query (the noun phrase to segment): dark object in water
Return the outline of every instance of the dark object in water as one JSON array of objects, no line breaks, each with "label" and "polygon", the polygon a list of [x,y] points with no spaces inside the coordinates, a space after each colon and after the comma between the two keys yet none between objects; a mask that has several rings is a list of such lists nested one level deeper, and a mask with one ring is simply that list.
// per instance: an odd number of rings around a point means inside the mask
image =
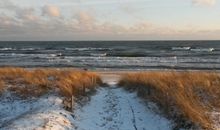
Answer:
[{"label": "dark object in water", "polygon": [[88,71],[88,69],[87,68],[83,68],[84,71]]},{"label": "dark object in water", "polygon": [[63,56],[62,53],[59,53],[55,56],[59,57]]}]

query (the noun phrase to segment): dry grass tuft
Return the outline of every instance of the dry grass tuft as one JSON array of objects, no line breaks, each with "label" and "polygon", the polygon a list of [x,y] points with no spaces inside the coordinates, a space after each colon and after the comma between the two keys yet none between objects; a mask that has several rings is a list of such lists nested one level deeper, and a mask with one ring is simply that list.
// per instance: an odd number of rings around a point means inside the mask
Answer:
[{"label": "dry grass tuft", "polygon": [[191,128],[195,129],[199,127],[209,130],[213,129],[212,122],[208,113],[209,112],[216,108],[220,108],[220,78],[219,74],[215,73],[203,72],[145,72],[147,73],[142,73],[126,74],[122,77],[119,83],[120,86],[124,86],[126,89],[133,90],[137,90],[139,95],[148,100],[155,102],[168,117],[172,119],[176,122],[175,130],[183,127],[188,129]]},{"label": "dry grass tuft", "polygon": [[2,81],[0,81],[0,94],[3,92],[4,88],[4,82]]},{"label": "dry grass tuft", "polygon": [[102,83],[102,82],[99,76],[94,73],[90,72],[69,70],[45,69],[34,69],[30,70],[22,68],[13,68],[7,67],[5,68],[0,68],[0,91],[4,88],[12,92],[21,97],[26,98],[32,96],[37,97],[42,95],[46,93],[51,90],[59,89],[60,93],[66,96],[69,96],[75,94],[75,95],[79,95],[86,92],[83,90],[89,90],[93,89],[98,85]]},{"label": "dry grass tuft", "polygon": [[56,83],[57,85],[60,89],[63,95],[67,96],[68,97],[72,95],[77,95],[75,96],[86,94],[86,92],[91,91],[89,90],[94,90],[97,85],[101,85],[102,83],[101,79],[97,74],[90,72],[80,72],[82,71],[76,72],[67,71],[61,74],[63,76],[59,76]]}]

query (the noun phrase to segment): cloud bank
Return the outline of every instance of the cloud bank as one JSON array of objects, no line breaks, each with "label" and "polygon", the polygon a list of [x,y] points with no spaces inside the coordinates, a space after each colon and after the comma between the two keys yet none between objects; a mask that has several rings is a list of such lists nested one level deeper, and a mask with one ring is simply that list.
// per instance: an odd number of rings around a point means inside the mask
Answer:
[{"label": "cloud bank", "polygon": [[215,5],[216,1],[217,0],[192,0],[192,3],[195,5],[200,5],[211,6]]},{"label": "cloud bank", "polygon": [[[114,21],[110,22],[100,20],[94,13],[87,11],[83,10],[79,10],[76,12],[72,12],[72,17],[64,17],[63,13],[59,6],[47,4],[40,7],[41,8],[27,7],[22,7],[14,5],[11,1],[3,0],[0,3],[1,8],[0,17],[0,40],[139,40],[149,40],[172,39],[202,39],[206,38],[215,39],[219,38],[220,29],[211,30],[207,29],[195,28],[183,28],[185,27],[178,28],[176,27],[157,24],[150,21],[144,20],[127,25],[118,23]],[[210,5],[214,4],[215,0],[193,0],[195,4],[205,4]]]},{"label": "cloud bank", "polygon": [[43,16],[46,15],[53,17],[59,17],[60,15],[60,10],[57,6],[51,5],[44,5],[46,6],[42,7],[42,14]]}]

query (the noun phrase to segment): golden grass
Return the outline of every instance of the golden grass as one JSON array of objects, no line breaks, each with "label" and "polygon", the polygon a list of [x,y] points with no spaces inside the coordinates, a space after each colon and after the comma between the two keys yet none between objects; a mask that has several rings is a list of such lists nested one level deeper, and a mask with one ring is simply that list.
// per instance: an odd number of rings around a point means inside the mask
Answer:
[{"label": "golden grass", "polygon": [[86,90],[90,90],[94,89],[97,85],[101,85],[102,83],[101,79],[97,74],[90,72],[74,72],[68,71],[61,74],[63,76],[59,76],[56,83],[57,85],[60,89],[63,95],[64,94],[66,96],[71,96],[72,94],[78,96],[76,95],[81,95],[85,94]]},{"label": "golden grass", "polygon": [[[34,69],[30,70],[22,68],[17,68],[8,67],[4,68],[0,68],[0,91],[4,89],[11,91],[17,95],[24,98],[32,96],[36,96],[34,97],[40,96],[52,90],[59,89],[59,91],[62,95],[69,96],[75,94],[80,94],[85,92],[84,89],[89,89],[89,90],[93,89],[98,85],[102,83],[101,79],[100,78],[97,74],[90,72],[72,70],[68,70],[46,69]],[[80,93],[75,93],[78,92]]]},{"label": "golden grass", "polygon": [[123,86],[130,90],[137,90],[139,95],[151,101],[155,102],[168,117],[169,118],[173,119],[176,123],[175,129],[178,129],[182,127],[188,128],[190,127],[194,129],[198,126],[204,129],[210,130],[213,129],[212,124],[212,120],[207,112],[211,112],[214,108],[220,108],[220,78],[219,74],[215,73],[203,72],[146,72],[144,73],[125,74],[121,79],[119,83],[120,86]]},{"label": "golden grass", "polygon": [[0,94],[3,92],[4,88],[4,82],[2,81],[0,81]]}]

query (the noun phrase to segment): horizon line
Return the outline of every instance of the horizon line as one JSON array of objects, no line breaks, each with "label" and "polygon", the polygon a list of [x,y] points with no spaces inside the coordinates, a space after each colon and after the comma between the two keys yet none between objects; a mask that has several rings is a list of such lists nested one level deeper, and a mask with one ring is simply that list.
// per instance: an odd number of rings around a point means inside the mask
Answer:
[{"label": "horizon line", "polygon": [[36,40],[3,40],[1,41],[0,39],[0,42],[135,42],[133,41],[138,42],[150,42],[165,41],[220,41],[220,39],[218,40],[191,40],[187,39],[189,40],[38,40],[40,41]]}]

